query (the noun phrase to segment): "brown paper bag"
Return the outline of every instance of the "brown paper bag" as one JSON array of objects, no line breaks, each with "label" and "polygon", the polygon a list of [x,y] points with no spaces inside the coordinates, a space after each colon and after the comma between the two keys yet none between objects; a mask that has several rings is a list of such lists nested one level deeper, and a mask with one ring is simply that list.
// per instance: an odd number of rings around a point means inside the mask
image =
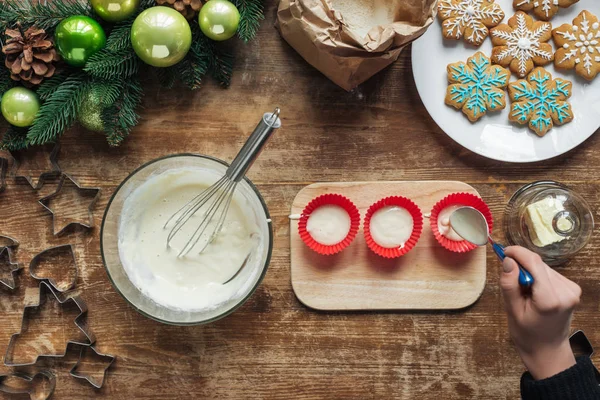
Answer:
[{"label": "brown paper bag", "polygon": [[364,37],[357,27],[348,22],[352,18],[360,18],[360,16],[347,14],[346,19],[340,11],[335,9],[337,0],[280,0],[276,25],[282,36],[303,58],[337,84],[347,90],[351,90],[396,60],[404,47],[424,33],[435,18],[437,0],[363,0],[367,4],[377,11],[384,10],[388,17],[383,25],[372,27]]}]

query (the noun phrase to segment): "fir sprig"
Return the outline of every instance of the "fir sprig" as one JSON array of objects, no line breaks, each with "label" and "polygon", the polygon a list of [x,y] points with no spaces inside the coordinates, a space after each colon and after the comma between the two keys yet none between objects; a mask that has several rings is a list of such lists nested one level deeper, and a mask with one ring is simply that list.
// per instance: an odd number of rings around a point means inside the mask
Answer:
[{"label": "fir sprig", "polygon": [[0,27],[2,31],[19,23],[24,26],[30,26],[34,25],[39,28],[49,31],[53,30],[63,19],[75,15],[83,15],[92,16],[92,10],[88,1],[83,2],[77,1],[66,1],[62,0],[54,1],[22,0],[3,0],[0,10]]},{"label": "fir sprig", "polygon": [[21,150],[27,148],[29,144],[27,138],[27,129],[23,128],[19,128],[11,125],[10,124],[8,128],[5,132],[0,143],[0,150],[4,150],[13,151]]},{"label": "fir sprig", "polygon": [[45,100],[53,94],[68,77],[68,74],[59,74],[47,79],[45,79],[42,84],[38,87],[37,93],[41,100]]},{"label": "fir sprig", "polygon": [[139,117],[136,111],[142,101],[143,91],[138,79],[134,77],[122,82],[123,87],[123,91],[120,97],[112,106],[105,108],[102,116],[108,143],[112,146],[118,146],[128,136],[132,129],[138,124]]},{"label": "fir sprig", "polygon": [[114,52],[104,49],[90,57],[83,70],[95,78],[108,79],[116,79],[127,78],[137,74],[139,67],[139,59],[130,47],[119,51]]},{"label": "fir sprig", "polygon": [[123,92],[123,85],[122,81],[118,80],[102,80],[98,79],[91,82],[90,91],[94,92],[93,93],[94,97],[100,99],[101,104],[106,107],[112,105],[119,99]]},{"label": "fir sprig", "polygon": [[131,29],[134,19],[133,17],[125,21],[119,23],[114,26],[107,40],[105,48],[110,51],[115,52],[123,50],[131,47]]},{"label": "fir sprig", "polygon": [[237,34],[243,41],[248,42],[254,38],[260,26],[261,21],[264,19],[264,13],[263,0],[232,0],[240,13],[240,21]]},{"label": "fir sprig", "polygon": [[90,77],[82,73],[78,72],[71,75],[51,93],[41,107],[32,126],[28,131],[27,138],[30,144],[34,145],[38,145],[56,140],[62,133],[72,125],[76,118],[82,101],[87,90],[90,84]]},{"label": "fir sprig", "polygon": [[[0,99],[4,92],[5,92],[14,86],[16,82],[11,79],[9,70],[6,68],[2,68],[0,65]],[[0,62],[4,64],[3,58]]]}]

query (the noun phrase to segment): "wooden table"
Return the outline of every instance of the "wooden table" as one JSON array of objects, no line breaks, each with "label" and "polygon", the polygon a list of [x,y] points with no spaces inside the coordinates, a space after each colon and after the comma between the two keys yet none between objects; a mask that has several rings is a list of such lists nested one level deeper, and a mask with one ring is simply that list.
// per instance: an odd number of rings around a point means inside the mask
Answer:
[{"label": "wooden table", "polygon": [[[89,321],[98,338],[98,350],[119,356],[100,392],[68,376],[68,371],[77,355],[70,353],[64,362],[49,363],[59,376],[54,399],[184,399],[207,398],[232,399],[365,399],[369,398],[436,399],[516,399],[522,366],[509,340],[498,280],[498,264],[492,253],[488,253],[487,287],[475,306],[460,312],[426,313],[326,313],[309,310],[295,298],[290,282],[289,226],[288,215],[293,198],[303,186],[316,181],[423,180],[443,179],[460,180],[473,185],[490,205],[497,220],[495,234],[501,236],[503,207],[513,192],[523,184],[540,179],[556,179],[569,185],[584,196],[596,211],[600,205],[600,134],[563,157],[533,165],[503,164],[474,155],[448,138],[434,123],[420,101],[411,72],[409,48],[394,65],[351,93],[341,90],[305,62],[280,37],[274,28],[276,1],[271,0],[258,39],[246,46],[238,44],[239,56],[231,88],[225,91],[212,82],[196,93],[147,86],[141,125],[120,149],[108,148],[103,137],[76,127],[63,137],[60,166],[85,186],[99,186],[104,190],[95,209],[95,227],[89,234],[79,230],[63,237],[53,237],[48,213],[35,201],[57,187],[53,181],[36,193],[26,183],[10,181],[7,190],[0,195],[0,233],[12,235],[22,242],[17,261],[27,265],[34,254],[54,244],[74,243],[80,270],[78,288],[90,307]],[[211,325],[194,327],[171,327],[154,322],[136,313],[112,288],[101,261],[98,229],[107,202],[120,181],[142,163],[173,152],[201,152],[230,161],[261,114],[277,105],[282,106],[284,127],[278,132],[249,175],[265,197],[274,221],[275,247],[267,277],[252,298],[236,313]],[[596,235],[588,247],[561,272],[581,285],[584,295],[572,327],[583,329],[595,345],[600,346],[600,321],[597,314],[600,302],[600,261],[595,255],[600,246],[600,236]],[[11,334],[19,330],[23,301],[36,293],[36,284],[25,271],[19,277],[20,288],[14,293],[0,291],[0,353],[4,353]],[[69,319],[61,325],[57,313],[48,312],[44,321],[51,333],[37,339],[41,343],[60,343],[68,333]]]}]

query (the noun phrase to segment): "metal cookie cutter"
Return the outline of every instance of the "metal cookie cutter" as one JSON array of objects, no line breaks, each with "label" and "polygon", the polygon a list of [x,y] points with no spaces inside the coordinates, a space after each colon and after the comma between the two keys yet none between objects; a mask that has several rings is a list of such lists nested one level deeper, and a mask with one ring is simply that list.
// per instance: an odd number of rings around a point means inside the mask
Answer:
[{"label": "metal cookie cutter", "polygon": [[[92,229],[94,225],[93,212],[93,208],[100,196],[101,190],[100,188],[89,188],[80,186],[78,182],[73,179],[70,175],[63,173],[60,180],[57,188],[55,192],[39,200],[39,203],[52,214],[53,234],[55,235],[59,235],[65,231],[70,225],[78,225],[88,229]],[[55,213],[49,206],[49,201],[54,198],[59,196],[67,179],[71,181],[76,186],[79,191],[95,191],[96,193],[88,207],[88,223],[76,222],[70,222],[57,232],[56,227],[56,222]]]},{"label": "metal cookie cutter", "polygon": [[11,290],[17,289],[16,288],[15,274],[23,267],[19,263],[15,263],[12,261],[13,255],[13,250],[18,247],[19,243],[14,239],[10,237],[0,235],[0,265],[4,270],[4,266],[8,266],[9,275],[7,277],[0,278],[0,284]]},{"label": "metal cookie cutter", "polygon": [[23,163],[19,152],[10,153],[14,160],[13,166],[11,172],[11,177],[15,178],[22,178],[26,180],[33,189],[38,190],[43,186],[46,179],[59,176],[61,170],[58,164],[58,155],[60,151],[60,144],[56,143],[50,152],[49,159],[51,166],[51,171],[42,172],[35,183],[33,176],[20,174],[19,171]]},{"label": "metal cookie cutter", "polygon": [[[78,274],[78,269],[73,246],[69,244],[63,245],[49,248],[34,256],[30,263],[29,270],[31,277],[39,281],[48,282],[56,292],[63,293],[73,289],[76,285]],[[73,278],[66,288],[61,288],[53,278],[43,277],[38,274],[38,268],[42,260],[48,255],[60,254],[69,250],[75,270]]]},{"label": "metal cookie cutter", "polygon": [[[107,354],[103,354],[98,352],[93,345],[91,346],[82,346],[79,357],[77,362],[70,371],[70,375],[76,378],[85,380],[97,389],[101,389],[103,386],[106,380],[108,370],[116,360],[116,356],[111,355]],[[79,372],[78,369],[81,365],[87,351],[92,350],[99,357],[106,360],[106,365],[103,372],[103,376],[100,382],[94,380],[93,376]]]},{"label": "metal cookie cutter", "polygon": [[[591,359],[594,353],[594,349],[589,340],[582,330],[578,330],[571,335],[569,339],[570,344],[575,356],[586,356]],[[596,367],[594,366],[596,380],[600,385],[600,373]]]},{"label": "metal cookie cutter", "polygon": [[[4,375],[0,375],[0,391],[9,394],[29,394],[30,400],[49,400],[55,390],[56,382],[56,377],[51,371],[45,370],[39,372],[32,376],[19,373]],[[47,384],[43,383],[47,380]]]},{"label": "metal cookie cutter", "polygon": [[[77,296],[70,297],[62,300],[57,293],[53,291],[51,285],[46,282],[40,282],[40,288],[39,301],[37,305],[26,306],[24,310],[21,329],[20,332],[12,335],[9,342],[4,360],[4,366],[15,367],[27,366],[36,364],[40,357],[49,357],[60,358],[66,355],[69,344],[73,344],[85,346],[89,346],[95,343],[96,338],[87,323],[87,313],[88,309],[86,304],[81,297]],[[58,304],[74,303],[80,312],[73,322],[84,335],[88,339],[85,343],[77,340],[68,340],[63,354],[46,354],[38,355],[33,362],[23,363],[15,363],[13,358],[15,343],[18,336],[28,330],[28,320],[26,315],[28,309],[36,309],[45,303],[49,293],[60,303]]]}]

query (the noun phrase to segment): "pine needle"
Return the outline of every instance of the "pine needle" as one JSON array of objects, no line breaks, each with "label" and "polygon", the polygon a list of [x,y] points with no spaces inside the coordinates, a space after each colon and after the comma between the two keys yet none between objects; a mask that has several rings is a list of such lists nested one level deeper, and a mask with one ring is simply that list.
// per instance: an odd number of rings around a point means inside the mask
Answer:
[{"label": "pine needle", "polygon": [[52,77],[48,79],[45,79],[39,87],[36,93],[37,93],[41,100],[45,100],[53,94],[68,77],[68,74],[60,74]]},{"label": "pine needle", "polygon": [[103,120],[108,143],[112,146],[119,146],[137,124],[140,116],[135,112],[141,103],[143,92],[139,80],[134,77],[123,82],[124,89],[119,99],[111,106],[106,108],[103,113]]},{"label": "pine needle", "polygon": [[51,93],[41,107],[34,122],[27,135],[28,142],[33,145],[39,145],[56,140],[62,133],[72,125],[76,118],[83,98],[90,85],[89,77],[82,73],[75,73],[70,76]]},{"label": "pine needle", "polygon": [[154,70],[159,83],[163,87],[168,89],[172,89],[178,79],[178,70],[174,67],[167,67],[165,68],[156,68],[152,70]]},{"label": "pine needle", "polygon": [[2,138],[0,142],[0,150],[16,151],[24,149],[28,147],[27,134],[27,129],[19,128],[10,125]]},{"label": "pine needle", "polygon": [[127,48],[116,52],[112,52],[108,50],[104,49],[90,57],[83,70],[95,78],[99,78],[107,80],[117,80],[127,78],[137,74],[139,68],[139,64],[137,56],[131,48]]},{"label": "pine needle", "polygon": [[264,19],[264,13],[263,0],[233,0],[240,13],[240,23],[238,29],[238,35],[244,42],[248,42],[254,38],[260,26],[261,21]]},{"label": "pine needle", "polygon": [[106,49],[112,52],[117,52],[131,47],[131,29],[134,19],[135,18],[131,18],[127,20],[119,23],[114,26],[107,39]]},{"label": "pine needle", "polygon": [[3,31],[5,28],[14,26],[17,22],[25,26],[34,26],[48,31],[52,30],[65,18],[75,15],[83,15],[92,16],[92,10],[88,1],[83,2],[77,1],[60,0],[39,2],[36,0],[4,0],[0,7],[0,25]]},{"label": "pine needle", "polygon": [[119,99],[123,92],[123,82],[118,80],[113,80],[109,81],[105,80],[95,80],[91,82],[90,90],[94,96],[100,99],[101,104],[106,107],[112,105]]}]

